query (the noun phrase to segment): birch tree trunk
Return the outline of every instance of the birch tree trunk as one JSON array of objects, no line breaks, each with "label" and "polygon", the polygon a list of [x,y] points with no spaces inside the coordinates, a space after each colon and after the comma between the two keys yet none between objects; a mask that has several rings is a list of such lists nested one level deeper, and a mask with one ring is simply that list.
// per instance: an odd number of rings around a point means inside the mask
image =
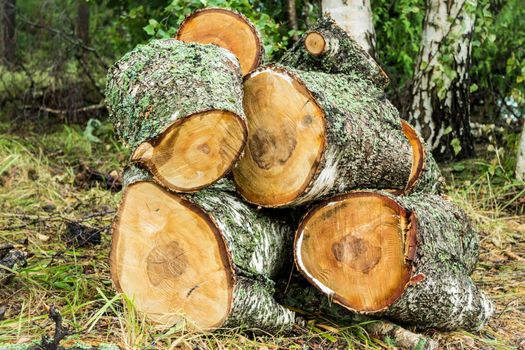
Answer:
[{"label": "birch tree trunk", "polygon": [[474,11],[478,0],[428,0],[420,51],[413,82],[412,91],[412,99],[408,115],[409,120],[421,134],[435,155],[442,160],[458,155],[464,157],[472,155],[474,151],[472,138],[470,130],[469,79],[469,71],[471,52],[471,41],[475,19]]},{"label": "birch tree trunk", "polygon": [[360,44],[371,56],[375,56],[375,32],[372,20],[372,14],[370,0],[322,0],[322,9],[324,13],[329,13],[339,26],[340,26]]},{"label": "birch tree trunk", "polygon": [[521,133],[521,135],[520,142],[518,148],[517,160],[516,169],[516,178],[519,180],[525,180],[525,122]]}]

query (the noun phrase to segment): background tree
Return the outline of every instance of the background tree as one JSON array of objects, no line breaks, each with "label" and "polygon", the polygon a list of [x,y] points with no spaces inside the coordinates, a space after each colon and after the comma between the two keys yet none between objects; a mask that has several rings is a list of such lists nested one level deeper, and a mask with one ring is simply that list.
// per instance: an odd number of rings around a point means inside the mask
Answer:
[{"label": "background tree", "polygon": [[322,11],[330,14],[339,25],[348,33],[366,50],[373,56],[375,56],[375,31],[374,29],[372,12],[370,4],[370,0],[322,0]]},{"label": "background tree", "polygon": [[16,0],[0,0],[0,57],[3,62],[4,63],[9,66],[15,64],[16,40],[15,32],[16,24]]},{"label": "background tree", "polygon": [[88,46],[90,42],[89,37],[89,30],[90,10],[88,2],[85,0],[77,0],[77,10],[76,33],[77,36],[85,46]]},{"label": "background tree", "polygon": [[428,0],[419,55],[414,77],[408,119],[422,135],[438,158],[449,159],[456,155],[464,157],[473,155],[474,151],[472,135],[470,129],[470,82],[469,71],[471,55],[471,43],[474,27],[476,0]]}]

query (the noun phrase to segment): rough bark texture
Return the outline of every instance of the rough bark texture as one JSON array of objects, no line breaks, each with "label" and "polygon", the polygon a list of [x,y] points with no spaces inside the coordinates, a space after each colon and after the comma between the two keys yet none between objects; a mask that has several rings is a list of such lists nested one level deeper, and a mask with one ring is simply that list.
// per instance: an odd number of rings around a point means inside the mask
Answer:
[{"label": "rough bark texture", "polygon": [[16,42],[15,30],[16,28],[16,0],[0,0],[0,64],[12,65],[15,64]]},{"label": "rough bark texture", "polygon": [[133,149],[143,142],[157,137],[176,121],[197,113],[212,110],[224,110],[232,112],[243,119],[241,75],[239,63],[235,56],[228,51],[213,45],[188,44],[172,39],[150,41],[148,45],[140,45],[125,55],[111,68],[107,78],[106,97],[108,107],[118,136]]},{"label": "rough bark texture", "polygon": [[355,75],[331,74],[303,71],[290,68],[285,69],[303,82],[325,113],[327,138],[324,153],[317,172],[302,195],[289,205],[298,205],[358,188],[404,189],[408,180],[412,164],[412,152],[411,147],[402,130],[398,112],[392,104],[384,98],[382,92],[367,81]]},{"label": "rough bark texture", "polygon": [[520,142],[518,146],[517,156],[516,171],[516,178],[520,180],[525,181],[525,123],[524,125],[521,133]]},{"label": "rough bark texture", "polygon": [[311,316],[325,318],[340,325],[358,325],[366,330],[371,336],[376,337],[400,349],[415,350],[433,350],[438,348],[437,342],[425,336],[410,331],[388,321],[373,319],[363,315],[352,313],[341,306],[335,304],[300,277],[294,274],[289,281],[282,281],[280,287],[281,292],[277,294],[278,301],[284,305],[299,313],[305,314]]},{"label": "rough bark texture", "polygon": [[474,151],[472,138],[470,130],[469,73],[472,34],[473,34],[476,0],[455,0],[451,1],[437,0],[428,0],[420,51],[412,88],[412,99],[408,117],[410,121],[422,135],[429,145],[435,156],[441,159],[452,158],[460,147],[459,155],[464,157],[472,155]]},{"label": "rough bark texture", "polygon": [[[224,238],[231,261],[235,277],[232,307],[230,314],[222,327],[244,327],[250,329],[259,329],[272,332],[290,329],[295,321],[295,314],[277,303],[274,298],[274,283],[272,279],[278,274],[284,263],[289,261],[291,253],[292,229],[283,221],[267,215],[244,203],[236,196],[233,184],[229,180],[223,179],[212,186],[192,195],[185,195],[184,198],[195,204],[207,213],[217,227]],[[126,186],[139,181],[150,181],[150,176],[144,171],[136,167],[132,167],[126,170],[123,181]]]},{"label": "rough bark texture", "polygon": [[371,9],[370,0],[322,0],[322,7],[323,13],[329,13],[334,19],[348,34],[352,36],[359,45],[373,57],[375,54],[375,32],[372,19],[372,11]]},{"label": "rough bark texture", "polygon": [[383,311],[373,312],[380,317],[387,317],[402,323],[409,324],[421,329],[434,328],[445,330],[463,329],[474,330],[481,328],[493,313],[493,304],[482,290],[478,289],[469,276],[475,268],[479,252],[479,239],[465,212],[450,202],[437,195],[417,195],[406,197],[397,197],[384,191],[379,193],[394,200],[403,208],[416,215],[409,224],[409,231],[415,230],[416,236],[414,256],[407,252],[406,259],[412,266],[412,276],[403,293],[396,301]]},{"label": "rough bark texture", "polygon": [[[287,51],[280,61],[281,64],[304,70],[309,70],[318,71],[335,74],[339,73],[355,75],[373,82],[380,90],[389,84],[389,78],[377,62],[329,16],[323,16],[318,22],[293,45],[291,49]],[[324,53],[317,56],[311,54],[305,47],[305,40],[308,34],[313,32],[321,34],[325,38],[326,46]]]},{"label": "rough bark texture", "polygon": [[475,269],[479,255],[479,236],[473,228],[466,213],[451,202],[436,195],[417,195],[409,197],[400,197],[394,198],[401,206],[416,214],[417,223],[412,222],[412,225],[416,224],[417,240],[416,254],[413,261],[413,276],[424,276],[423,280],[407,287],[403,295],[385,313],[388,317],[423,328],[436,328],[448,330],[462,328],[472,330],[480,329],[494,312],[494,306],[485,293],[477,287],[469,276]]}]

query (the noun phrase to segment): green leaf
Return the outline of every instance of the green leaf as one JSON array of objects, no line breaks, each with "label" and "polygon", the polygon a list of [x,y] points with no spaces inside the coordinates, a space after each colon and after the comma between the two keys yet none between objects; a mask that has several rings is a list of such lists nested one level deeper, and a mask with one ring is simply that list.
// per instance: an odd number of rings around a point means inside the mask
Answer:
[{"label": "green leaf", "polygon": [[477,84],[473,83],[474,84],[471,84],[469,89],[471,93],[476,92],[479,88]]},{"label": "green leaf", "polygon": [[454,163],[452,166],[452,170],[455,172],[463,172],[461,171],[465,170],[465,165],[462,163]]},{"label": "green leaf", "polygon": [[453,138],[450,143],[453,149],[453,151],[456,156],[460,153],[461,149],[462,149],[460,140],[457,138]]},{"label": "green leaf", "polygon": [[452,132],[452,128],[453,127],[449,126],[444,130],[444,135],[446,135]]}]

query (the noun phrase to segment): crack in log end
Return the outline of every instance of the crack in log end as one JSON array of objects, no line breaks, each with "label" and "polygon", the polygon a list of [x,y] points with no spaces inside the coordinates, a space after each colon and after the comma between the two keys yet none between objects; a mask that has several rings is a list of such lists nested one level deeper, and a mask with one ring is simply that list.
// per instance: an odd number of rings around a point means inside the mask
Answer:
[{"label": "crack in log end", "polygon": [[260,168],[267,170],[277,165],[281,166],[285,164],[294,152],[297,144],[297,134],[295,128],[287,124],[282,125],[275,131],[260,128],[255,131],[254,135],[250,138],[249,145],[249,151],[253,159]]},{"label": "crack in log end", "polygon": [[175,279],[182,275],[186,270],[188,266],[188,261],[183,250],[177,241],[172,241],[166,245],[158,246],[151,250],[147,257],[147,274],[150,281],[155,287],[161,284],[164,280]]},{"label": "crack in log end", "polygon": [[[294,248],[298,270],[314,285],[326,295],[333,294],[334,301],[353,311],[362,312],[377,312],[389,306],[401,296],[410,278],[411,269],[407,268],[404,257],[405,242],[402,236],[400,218],[406,214],[399,204],[386,196],[373,192],[352,192],[352,193],[335,197],[322,203],[307,214],[299,226]],[[311,236],[309,240],[302,239],[307,235]]]},{"label": "crack in log end", "polygon": [[195,286],[191,288],[188,292],[186,296],[186,298],[189,298],[192,293],[198,288],[199,288],[200,285],[195,285]]},{"label": "crack in log end", "polygon": [[339,242],[334,243],[332,246],[332,252],[336,260],[350,267],[351,268],[364,274],[368,274],[379,262],[381,258],[381,248],[377,246],[370,244],[367,240],[353,236],[351,233],[342,238]]}]

